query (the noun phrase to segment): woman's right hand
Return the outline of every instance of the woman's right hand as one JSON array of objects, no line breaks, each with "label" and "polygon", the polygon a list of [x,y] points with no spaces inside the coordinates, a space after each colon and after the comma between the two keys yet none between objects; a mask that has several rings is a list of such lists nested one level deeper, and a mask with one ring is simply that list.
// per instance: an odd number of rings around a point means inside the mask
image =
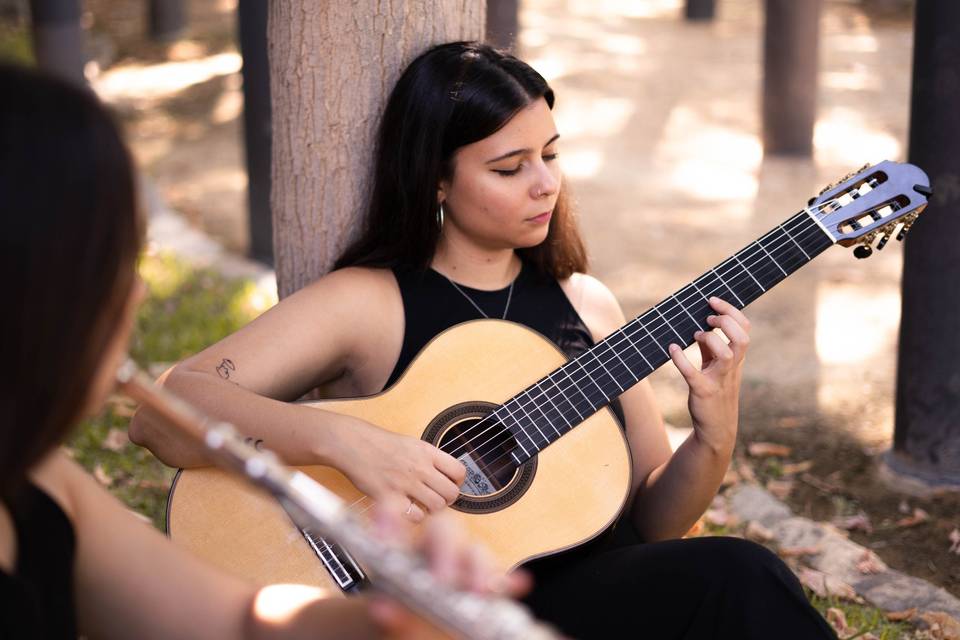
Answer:
[{"label": "woman's right hand", "polygon": [[466,472],[462,463],[429,443],[407,436],[392,433],[360,419],[351,419],[341,423],[336,438],[336,467],[343,471],[355,486],[376,501],[398,495],[405,499],[404,515],[415,522],[421,521],[427,513],[436,513],[456,500]]}]

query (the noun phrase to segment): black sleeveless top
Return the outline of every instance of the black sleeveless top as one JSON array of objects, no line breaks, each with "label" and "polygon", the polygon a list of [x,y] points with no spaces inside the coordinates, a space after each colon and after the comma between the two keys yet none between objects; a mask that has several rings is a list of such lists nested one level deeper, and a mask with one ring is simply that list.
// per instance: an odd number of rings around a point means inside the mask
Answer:
[{"label": "black sleeveless top", "polygon": [[[457,284],[490,318],[502,318],[509,298],[506,320],[524,325],[538,332],[555,344],[570,358],[576,357],[594,345],[591,334],[555,278],[540,274],[524,261],[520,272],[514,281],[512,294],[509,287],[494,291],[479,290]],[[394,268],[394,274],[398,283],[404,307],[405,327],[401,353],[385,387],[394,383],[428,342],[438,334],[454,325],[483,317],[463,293],[457,290],[446,277],[433,270],[417,271]],[[610,404],[621,424],[625,422],[619,402],[615,400]]]},{"label": "black sleeveless top", "polygon": [[15,565],[12,576],[0,569],[0,639],[51,639],[68,638],[72,640],[77,637],[73,591],[73,567],[75,551],[75,537],[73,527],[67,516],[54,500],[32,484],[28,484],[7,505],[10,512],[16,534],[17,546]]}]

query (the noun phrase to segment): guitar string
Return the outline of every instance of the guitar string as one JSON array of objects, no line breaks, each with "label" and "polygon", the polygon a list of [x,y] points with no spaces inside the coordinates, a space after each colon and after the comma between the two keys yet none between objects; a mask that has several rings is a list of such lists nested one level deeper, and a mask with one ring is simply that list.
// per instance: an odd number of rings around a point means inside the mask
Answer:
[{"label": "guitar string", "polygon": [[[756,245],[761,249],[763,249],[762,241],[772,234],[777,232],[778,230],[782,230],[787,239],[783,242],[778,245],[770,248],[771,250],[776,251],[784,246],[788,246],[792,243],[797,244],[796,241],[797,240],[805,241],[809,236],[811,232],[818,232],[823,231],[818,227],[814,227],[805,231],[803,235],[791,236],[788,230],[789,229],[796,233],[796,229],[792,228],[798,225],[796,224],[806,220],[806,218],[798,215],[794,216],[795,219],[793,223],[787,222],[787,227],[780,225],[746,247],[741,252],[745,254],[748,250],[750,250]],[[716,274],[716,269],[720,269],[723,270],[725,264],[730,263],[733,258],[731,257],[726,260],[713,270],[712,270],[717,277],[718,282],[716,282],[710,287],[716,288],[718,292],[723,290],[725,284],[739,285],[741,281],[745,280],[747,277],[751,277],[749,272],[746,267],[742,267],[740,275],[733,279],[730,278],[729,275],[733,270],[733,265],[731,264],[731,268],[723,272],[723,275],[729,276],[727,282],[719,275],[721,274]],[[589,371],[581,365],[581,369],[583,369],[586,374],[585,376],[577,380],[568,377],[575,385],[584,381],[590,378],[590,374],[600,371],[600,367],[595,368],[591,371]],[[531,402],[528,404],[521,404],[519,408],[523,411],[527,419],[532,421],[536,426],[536,421],[525,411],[526,407],[530,404],[535,404],[537,403],[531,399]],[[527,431],[527,429],[521,425],[519,420],[514,419],[518,424],[520,428],[531,442],[531,443],[536,444],[536,443]],[[633,322],[637,322],[645,329],[647,329],[646,325],[641,321],[644,317],[650,314],[650,310],[634,320]],[[548,417],[541,409],[541,412],[549,425],[559,434],[559,430],[557,430],[550,417]],[[683,311],[675,316],[670,316],[675,322],[677,317],[683,317],[683,313],[687,312],[680,301],[676,301]],[[498,462],[502,458],[507,455],[509,455],[509,451],[496,458],[489,463],[492,464]],[[816,208],[821,209],[825,208],[834,201],[830,200],[823,203]],[[474,436],[469,440],[462,444],[462,449],[466,447],[474,440],[479,436]],[[482,420],[463,433],[469,433],[470,430],[476,430],[483,421]],[[489,438],[488,440],[475,447],[474,451],[479,452],[481,447],[483,447],[487,442],[491,442]],[[561,388],[560,385],[554,382],[555,387],[561,392],[561,397],[565,397],[563,395],[564,389]],[[688,302],[692,298],[697,298],[696,294],[692,294],[684,299],[684,302]],[[756,264],[762,263],[762,260],[752,260],[751,266],[756,267]],[[363,496],[353,504],[361,503],[364,499],[369,499],[368,496]],[[568,398],[565,398],[572,408],[577,409]],[[544,397],[549,397],[542,389],[538,389]],[[590,399],[584,396],[590,406],[594,406]],[[503,443],[495,443],[491,449],[492,450]],[[671,329],[667,329],[663,335],[669,335]],[[771,261],[776,265],[777,265],[776,261],[772,259],[772,256],[768,256]],[[617,346],[624,343],[626,340],[621,340],[617,343]],[[755,257],[761,255],[754,250],[753,255]],[[659,340],[651,334],[651,336],[659,345]],[[505,442],[509,442],[510,438],[508,434],[504,441]],[[372,504],[365,509],[360,513],[363,513],[372,506]],[[629,335],[624,333],[624,338],[629,339]],[[563,417],[558,408],[557,412],[561,418]],[[698,280],[705,276],[699,276],[694,282],[694,283]],[[502,466],[496,471],[501,471],[505,468]],[[776,268],[771,267],[771,271],[776,272]],[[814,212],[808,209],[807,211],[812,214]],[[669,321],[665,318],[664,319],[669,325]],[[620,329],[621,333],[626,326]],[[480,435],[486,432],[489,428],[483,432],[482,431]],[[792,264],[788,266],[791,268],[794,266]],[[636,360],[636,356],[632,356],[633,359]],[[542,383],[536,383],[538,387]],[[529,393],[525,391],[528,397],[529,398]],[[485,419],[490,417],[490,413]],[[454,452],[459,453],[459,449]],[[631,356],[628,354],[628,360]],[[491,425],[490,429],[491,428],[496,425]],[[690,284],[688,286],[684,288],[689,288]],[[519,393],[515,398],[519,397]],[[444,450],[441,446],[440,450]],[[602,389],[600,394],[603,394]],[[697,288],[695,285],[695,283],[693,287]],[[504,407],[502,404],[500,408]],[[803,251],[802,247],[800,251]],[[802,259],[800,262],[804,262]],[[610,378],[613,378],[612,374]],[[453,456],[453,453],[449,454]],[[674,297],[675,301],[677,299]],[[498,432],[499,434],[503,432]],[[654,329],[656,330],[656,326]],[[547,442],[549,443],[549,439]],[[485,454],[481,454],[481,456]],[[636,350],[640,351],[639,349]]]},{"label": "guitar string", "polygon": [[[638,352],[642,353],[636,346],[630,338],[636,337],[637,331],[630,329],[626,332],[624,331],[632,324],[636,323],[642,331],[646,331],[662,349],[662,345],[660,345],[660,339],[670,334],[673,328],[668,321],[673,320],[675,323],[678,318],[683,318],[684,315],[690,313],[684,305],[684,303],[689,304],[690,300],[704,296],[701,291],[691,292],[689,296],[684,297],[682,301],[677,299],[674,295],[674,300],[680,309],[680,312],[667,318],[662,319],[668,324],[663,334],[655,336],[649,332],[649,325],[643,322],[645,317],[659,311],[655,308],[646,312],[629,323],[617,331],[622,335],[618,336],[615,342],[604,341],[607,347],[612,351],[614,347],[620,347],[630,343]],[[726,261],[710,272],[699,277],[693,282],[695,283],[712,273],[717,276],[718,282],[710,285],[709,290],[711,295],[722,292],[724,288],[729,285],[738,286],[742,282],[751,277],[750,272],[740,268],[740,275],[731,278],[730,274],[735,267],[722,272],[728,278],[724,279],[720,274],[715,273],[717,269],[723,270],[723,265],[730,262],[733,258],[728,258]],[[573,383],[566,391],[574,389],[583,383],[588,380],[592,380],[591,374],[599,373],[602,369],[602,365],[591,369],[583,366],[583,362],[578,362],[583,372],[587,375],[577,378],[567,375],[568,379]],[[531,387],[535,386],[538,387],[547,382],[553,383],[556,388],[561,393],[560,397],[564,399],[576,410],[575,406],[565,394],[565,389],[560,386],[552,377],[556,373],[556,369],[554,372]],[[530,414],[525,411],[529,406],[537,404],[535,401],[525,402],[518,398],[525,393],[529,396],[529,388],[523,391],[511,400],[517,399],[517,404],[519,409],[523,412],[528,419]],[[496,425],[492,423],[488,428],[479,434],[474,435],[466,442],[461,444],[459,449],[455,449],[452,453],[440,448],[454,457],[459,454],[471,443],[478,437]],[[749,250],[754,250],[754,256],[758,256],[762,254],[752,247],[754,244],[759,245],[759,243],[777,230],[773,230],[753,243],[743,250],[744,253]],[[502,421],[502,417],[495,414],[504,407],[505,403],[496,410],[487,416],[487,418],[493,417]],[[774,251],[793,242],[789,237],[786,241],[776,246],[771,247]],[[469,428],[464,434],[474,431],[481,425],[482,420]],[[527,430],[522,427],[520,428],[532,443],[536,442]],[[751,266],[756,269],[756,265],[766,261],[762,259],[751,261]],[[627,352],[627,357],[633,359],[638,366],[640,363],[636,355],[632,355]],[[809,235],[796,235],[795,238],[805,241]],[[815,227],[806,231],[821,233],[821,229]],[[801,217],[794,221],[794,228],[800,222],[805,219]],[[571,363],[586,354],[581,354],[578,358],[574,358],[564,365]],[[542,395],[550,397],[546,394],[542,388],[538,389]],[[598,363],[600,361],[595,354],[591,354]],[[584,396],[588,403],[592,405],[589,398]],[[655,332],[661,326],[655,326],[653,328]],[[473,448],[476,450],[485,443],[481,443],[481,445]],[[771,271],[776,272],[777,267],[774,267]],[[762,278],[766,271],[762,274],[758,271]],[[795,234],[797,229],[792,229]],[[695,289],[700,289],[693,284]],[[790,234],[784,229],[784,233]],[[547,418],[549,425],[550,423],[549,418]],[[686,289],[692,285],[687,285]],[[672,312],[667,312],[668,316]],[[610,375],[611,379],[614,376]]]},{"label": "guitar string", "polygon": [[[499,446],[510,441],[512,435],[508,435],[500,442],[496,442],[491,446],[487,452],[482,452],[481,448],[488,443],[494,438],[498,435],[504,434],[498,431],[495,435],[490,438],[474,448],[474,453],[478,453],[481,458],[485,457],[489,452],[495,450]],[[602,369],[598,367],[592,370],[588,370],[581,366],[584,371],[586,375],[581,378],[575,380],[572,378],[570,378],[574,385],[581,383],[585,381],[590,378],[590,374],[598,372]],[[796,240],[805,241],[811,236],[810,232],[814,231],[822,233],[818,226],[811,229],[807,229],[802,235],[795,236]],[[743,281],[750,277],[748,273],[746,275],[742,274],[736,278],[738,279],[731,279],[727,281],[730,285],[737,286]],[[553,421],[542,409],[540,414],[543,414],[544,418],[549,426],[553,428],[558,434],[560,433],[556,428]],[[488,466],[491,466],[510,454],[510,452],[506,452],[488,462]],[[722,291],[725,285],[724,281],[718,277],[718,281],[711,286],[716,288],[717,291]],[[521,425],[519,421],[515,418],[516,422],[520,425],[520,430],[524,432],[528,439],[534,444],[537,444],[533,439],[527,432],[526,428]],[[659,338],[667,336],[671,333],[671,329],[667,328],[662,335],[656,336],[651,335],[654,339],[654,341],[659,343]],[[509,461],[507,465],[502,465],[488,475],[495,476],[510,465]],[[788,241],[781,244],[775,247],[770,247],[774,251],[790,244],[793,241],[788,238]],[[770,272],[776,273],[779,270],[774,266],[770,266],[769,272],[760,273],[758,270],[757,275],[763,276]],[[745,251],[753,246],[754,243],[759,245],[766,235],[771,235],[769,234],[774,232],[773,231],[760,238],[742,251]],[[474,436],[469,440],[460,446],[464,448],[466,447],[479,436]],[[651,309],[634,320],[639,322],[643,317],[649,315],[653,310]],[[631,356],[627,353],[626,357],[628,361],[632,357],[636,362],[639,366],[640,362],[636,356]],[[374,505],[372,503],[358,513],[362,514],[369,510]],[[521,405],[521,411],[527,406],[531,404],[536,405],[536,401],[531,398],[531,402],[526,405]],[[750,265],[756,269],[756,264],[758,264],[762,261],[758,259],[753,261]],[[675,321],[677,317],[683,317],[683,312],[676,315],[669,318]],[[466,431],[464,433],[469,433],[470,429],[475,429],[480,423],[478,422],[477,424],[473,425]],[[794,227],[797,223],[805,221],[805,218],[799,217],[795,222]],[[525,417],[529,420],[534,421],[526,411],[524,411]],[[361,502],[365,499],[369,499],[369,496],[364,496],[354,504]],[[697,296],[692,295],[684,299],[685,302]],[[560,386],[555,384],[555,385],[562,395],[564,390],[559,387]],[[708,297],[714,294],[711,290],[711,293],[701,294]],[[540,388],[541,393],[546,397],[548,397],[546,393]],[[590,399],[585,397],[592,407],[593,404]],[[560,413],[558,408],[557,412],[558,416],[562,418],[562,413]],[[800,259],[799,262],[803,263],[809,260]],[[570,405],[576,410],[574,405],[568,400],[567,400]],[[788,268],[793,268],[793,264],[789,264]],[[784,228],[784,233],[787,233],[789,235],[786,228]],[[620,341],[617,345],[623,344],[624,341]],[[574,359],[563,364],[565,365],[574,360]],[[538,383],[533,386],[538,386],[542,383]],[[530,396],[526,391],[521,393],[527,393],[528,397]],[[443,451],[444,450],[442,447],[438,447]],[[625,328],[623,327],[619,330],[621,331]],[[656,331],[657,327],[654,327],[654,331]],[[665,322],[669,319],[664,318]],[[458,450],[454,450],[458,452],[461,450],[457,449]],[[726,262],[730,260],[730,258],[728,258]],[[723,263],[717,267],[721,267]],[[613,376],[607,372],[612,378]],[[485,418],[489,417],[489,413]],[[755,252],[754,256],[758,255]],[[627,370],[632,374],[632,371]],[[603,394],[602,389],[600,394]],[[640,324],[644,327],[643,323]],[[571,430],[574,428],[572,425]],[[788,222],[788,228],[790,226]],[[782,227],[778,227],[779,230]],[[772,261],[776,264],[776,261]],[[725,272],[725,276],[728,272]],[[519,396],[519,393],[515,398]],[[484,433],[488,430],[486,430],[482,433]],[[450,455],[454,455],[451,452]],[[496,425],[491,425],[492,427]],[[679,306],[679,300],[678,303]]]},{"label": "guitar string", "polygon": [[[547,378],[533,385],[532,385],[510,400],[513,401],[518,405],[519,413],[522,413],[522,417],[533,423],[538,432],[543,436],[543,431],[539,429],[536,418],[533,417],[526,409],[532,406],[539,411],[546,421],[547,426],[554,429],[554,430],[558,435],[558,437],[562,435],[554,423],[554,419],[547,415],[548,412],[553,413],[549,408],[545,410],[543,408],[543,403],[533,399],[530,393],[531,389],[535,388],[539,392],[541,396],[550,400],[550,396],[541,386],[544,382],[548,381],[553,383],[555,387],[560,393],[560,397],[567,401],[576,412],[580,414],[579,410],[576,407],[565,394],[565,393],[571,389],[564,389],[552,379],[553,374],[550,374]],[[766,265],[763,270],[756,270],[757,275],[763,278],[770,273],[775,273],[779,270],[785,272],[782,267],[782,265],[778,263],[766,252],[766,248],[762,245],[762,241],[773,233],[777,231],[775,228],[774,230],[757,240],[742,251],[746,259],[751,262],[752,267],[759,263],[762,263]],[[586,375],[582,378],[576,379],[568,375],[569,380],[575,384],[570,387],[579,391],[580,391],[584,398],[593,409],[594,413],[599,408],[594,406],[590,398],[586,396],[582,389],[578,388],[576,385],[582,384],[584,381],[589,379],[596,384],[590,376],[591,373],[595,373],[601,371],[601,369],[605,369],[602,364],[602,362],[595,353],[591,353],[591,355],[597,363],[598,363],[602,366],[589,370],[583,366],[583,362],[577,362]],[[819,229],[812,228],[807,230],[802,234],[798,234],[795,236],[791,236],[781,224],[778,228],[784,231],[787,236],[787,240],[779,245],[769,247],[774,251],[787,244],[790,242],[795,242],[795,239],[806,240],[809,238],[811,233],[816,233]],[[669,328],[665,330],[663,334],[655,337],[654,335],[649,333],[646,326],[641,321],[643,317],[649,315],[650,312],[647,312],[635,320],[646,331],[662,349],[662,345],[659,344],[659,337],[668,336],[673,329],[669,324],[669,321],[660,314],[662,319],[667,322]],[[518,418],[511,413],[511,416],[517,424],[522,432],[526,435],[530,443],[534,445],[538,452],[541,450],[540,445],[538,445],[536,440],[530,435],[531,431],[526,428],[520,421]],[[682,318],[684,313],[690,314],[675,296],[673,296],[674,300],[681,309],[683,311],[675,316],[670,316],[675,322],[677,317]],[[753,277],[749,271],[745,270],[746,276],[742,275],[735,279],[731,279],[729,282],[736,285],[746,279],[746,277]],[[509,441],[514,434],[507,434],[505,439],[495,443],[490,448],[491,450]],[[574,425],[571,425],[569,421],[567,421],[562,412],[554,405],[554,408],[561,419],[572,429]],[[508,455],[516,451],[516,446],[509,451],[505,452],[490,462],[491,464]],[[757,244],[757,248],[761,249],[764,253],[769,258],[772,265],[766,263],[759,252],[752,246]],[[474,449],[475,452],[479,452],[481,447],[488,442],[490,442],[497,435],[503,434],[505,432],[498,431],[495,435]],[[746,258],[746,253],[749,249],[753,251],[753,257],[761,256],[759,260],[752,260],[752,258]],[[597,384],[598,389],[605,401],[600,403],[601,406],[610,400]],[[615,383],[622,388],[618,380],[609,371],[605,371]],[[722,291],[723,287],[728,283],[722,281],[711,286],[719,286],[719,290]],[[811,259],[806,253],[807,257],[806,261],[796,256],[800,263],[800,267],[804,263],[810,261]],[[642,350],[636,347],[636,345],[631,343],[632,345],[645,362],[646,358],[642,356]],[[698,293],[704,296],[695,283],[700,280],[705,276],[701,276],[694,281],[694,287],[698,289]],[[798,214],[795,218],[794,223],[796,223],[806,219]],[[638,366],[639,364],[635,356],[631,356],[628,352],[626,357],[633,359]],[[523,401],[521,397],[522,395],[526,395],[529,402]],[[831,203],[833,201],[828,201],[819,206],[824,207]],[[794,269],[795,262],[791,262],[788,266],[789,268]],[[550,439],[545,437],[544,436],[545,444],[546,445],[550,443]],[[691,297],[696,297],[695,293],[683,300],[689,301]],[[617,331],[622,333],[627,328],[626,326]],[[630,367],[626,367],[629,373],[633,376],[633,371],[630,370]],[[500,467],[497,471],[503,470],[508,464]],[[629,338],[629,334],[623,333],[624,337]],[[652,368],[649,364],[649,362],[646,362],[648,368]],[[608,346],[609,351],[613,351],[612,347]],[[639,379],[634,374],[635,381]],[[488,431],[491,428],[489,427],[484,431]],[[787,263],[781,258],[781,262]],[[622,344],[624,341],[620,341],[618,344]],[[469,442],[477,438],[471,438]],[[579,358],[586,354],[581,354],[582,355],[577,357]],[[520,444],[520,448],[523,449],[522,444]],[[795,234],[797,229],[793,229]],[[482,451],[481,456],[485,455]],[[659,313],[659,309],[655,309]],[[632,386],[631,382],[628,386]],[[801,252],[804,252],[801,247]],[[614,353],[618,353],[615,350]],[[555,404],[552,401],[551,404]]]},{"label": "guitar string", "polygon": [[[651,313],[651,311],[656,311],[667,324],[669,328],[665,329],[663,334],[659,336],[650,335],[654,340],[654,342],[660,343],[660,338],[667,336],[674,330],[669,320],[673,320],[676,322],[677,318],[683,318],[685,314],[693,319],[689,311],[683,304],[688,303],[691,299],[695,299],[699,296],[703,297],[707,297],[723,291],[724,288],[730,288],[729,285],[738,285],[749,278],[753,278],[762,291],[766,290],[756,280],[755,275],[765,279],[766,275],[780,271],[785,273],[783,266],[770,254],[770,250],[775,252],[783,247],[792,244],[798,248],[805,254],[804,250],[797,240],[806,241],[812,233],[823,231],[818,227],[814,227],[797,234],[794,228],[800,222],[806,221],[806,217],[798,215],[807,212],[812,218],[814,215],[814,210],[822,214],[824,209],[837,201],[837,198],[833,198],[822,203],[816,207],[809,208],[797,214],[793,223],[788,222],[786,227],[782,224],[777,227],[747,246],[740,252],[744,258],[750,261],[750,265],[755,270],[752,272],[737,259],[737,254],[726,260],[711,271],[717,278],[718,281],[709,286],[716,289],[716,291],[712,291],[708,294],[703,294],[696,285],[697,281],[702,279],[709,274],[704,274],[693,281],[692,286],[697,289],[697,293],[690,292],[690,295],[683,298],[683,302],[677,299],[676,295],[671,296],[676,304],[680,308],[680,312],[667,318],[662,315],[657,307],[645,313],[632,321],[620,329],[617,333],[623,333],[622,339],[612,345],[608,342],[605,343],[608,349],[616,354],[617,352],[613,350],[613,346],[623,345],[625,341],[630,341],[635,350],[639,352],[638,355],[642,355],[642,351],[639,349],[629,340],[630,334],[624,332],[628,325],[635,323],[639,324],[642,329],[649,331],[647,325],[642,322],[643,318]],[[530,388],[515,396],[519,411],[523,413],[523,418],[533,423],[534,428],[536,428],[544,438],[545,444],[549,444],[550,440],[545,435],[539,428],[537,421],[525,410],[531,406],[538,409],[543,417],[546,421],[546,425],[553,429],[559,436],[562,435],[554,423],[554,419],[547,415],[547,412],[552,412],[550,409],[544,410],[541,403],[538,403],[530,394]],[[606,369],[597,354],[591,352],[591,355],[600,366],[590,370],[583,366],[583,362],[578,362],[581,369],[586,375],[578,379],[575,379],[568,375],[568,379],[573,383],[573,387],[587,380],[593,381],[591,375]],[[565,390],[548,376],[548,378],[534,385],[543,397],[549,400],[549,396],[545,390],[539,387],[544,382],[548,381],[553,383],[556,389],[560,392],[560,396],[568,402],[575,411],[579,412],[570,400],[564,394]],[[766,247],[761,243],[777,232],[782,232],[781,240],[783,235],[787,238],[776,245]],[[518,419],[511,414],[520,429],[532,444],[536,447],[539,453],[539,446],[526,427],[523,426]],[[740,274],[731,278],[730,275],[736,269],[730,261],[737,260],[740,270]],[[479,436],[473,436],[467,442],[463,442],[460,449],[454,451],[458,454],[461,449],[463,450]],[[626,371],[635,377],[634,384],[638,379],[633,372],[631,367],[621,358],[621,362],[625,365]],[[575,425],[571,425],[564,417],[562,412],[555,406],[556,412],[558,417],[563,418],[571,430]],[[723,275],[727,275],[727,280],[723,279],[720,274],[716,273],[717,269],[723,270],[728,263],[731,268],[723,271]],[[627,360],[633,359],[635,364],[640,364],[636,356],[632,356],[628,353],[625,353]],[[468,433],[472,430],[476,430],[482,422],[482,420],[476,424],[471,426],[464,434]],[[609,377],[620,387],[619,380],[608,371],[606,371]],[[596,386],[605,400],[604,404],[610,400],[599,386]],[[474,448],[474,452],[479,452],[481,447],[491,440],[489,439]],[[489,462],[493,464],[511,452],[507,452]],[[369,498],[368,496],[363,496],[350,506],[358,504]],[[530,402],[525,402],[519,399],[521,395],[526,395]],[[593,402],[584,394],[584,399],[586,399],[589,405],[593,408]],[[808,260],[798,259],[801,264],[810,261],[808,255]],[[762,271],[757,269],[757,264],[764,265]],[[508,435],[503,442],[509,442],[512,436]],[[494,443],[491,450],[502,444],[502,443]],[[797,235],[791,235],[787,228],[793,231]],[[687,285],[681,292],[690,288],[691,285]],[[506,466],[502,466],[496,471],[502,471]],[[788,267],[793,270],[794,266],[792,262]],[[751,256],[747,256],[747,252],[752,252]],[[781,262],[785,262],[781,256]],[[633,382],[627,385],[632,386]],[[672,312],[667,312],[668,316]],[[655,332],[658,327],[654,327]],[[649,363],[647,363],[647,368],[649,368]],[[485,419],[490,417],[490,413]],[[574,358],[571,362],[578,359]],[[497,409],[503,408],[503,405]],[[643,356],[643,360],[647,359]],[[363,512],[370,508],[368,507]]]}]

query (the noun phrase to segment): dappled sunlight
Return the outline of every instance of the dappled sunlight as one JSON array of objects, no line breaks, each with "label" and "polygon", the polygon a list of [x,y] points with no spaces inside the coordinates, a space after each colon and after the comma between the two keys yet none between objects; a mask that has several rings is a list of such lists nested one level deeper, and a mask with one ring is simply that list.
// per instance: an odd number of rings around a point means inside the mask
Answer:
[{"label": "dappled sunlight", "polygon": [[861,363],[893,347],[896,342],[900,316],[900,297],[898,289],[891,287],[881,287],[875,283],[869,287],[859,284],[824,282],[818,286],[816,301],[816,331],[815,340],[817,355],[822,364],[828,365]]},{"label": "dappled sunlight", "polygon": [[758,188],[757,175],[762,159],[762,149],[759,141],[755,135],[708,120],[697,111],[685,105],[678,105],[672,109],[665,126],[663,138],[655,152],[656,162],[669,168],[669,185],[693,198],[708,201],[749,199],[755,196]]},{"label": "dappled sunlight", "polygon": [[878,75],[870,71],[866,65],[855,63],[848,70],[825,71],[820,74],[819,80],[822,88],[845,91],[862,91],[866,90],[875,91],[882,89],[881,81]]},{"label": "dappled sunlight", "polygon": [[853,53],[876,53],[879,49],[879,44],[875,35],[868,33],[862,34],[835,34],[825,37],[828,43],[836,52]]},{"label": "dappled sunlight", "polygon": [[239,73],[243,60],[238,52],[227,52],[195,60],[146,65],[135,64],[115,66],[102,74],[92,83],[96,92],[106,101],[130,100],[152,100],[167,97],[194,85],[204,82],[216,77]]},{"label": "dappled sunlight", "polygon": [[618,17],[641,18],[670,17],[679,17],[678,12],[683,8],[683,0],[592,0],[588,1],[580,0],[567,0],[567,10],[572,16],[589,17]]},{"label": "dappled sunlight", "polygon": [[857,110],[844,107],[835,107],[821,112],[822,116],[816,122],[814,137],[815,154],[818,162],[824,164],[855,167],[867,162],[878,162],[885,159],[895,160],[901,158],[903,152],[901,142],[887,131],[871,126]]},{"label": "dappled sunlight", "polygon": [[561,164],[564,175],[571,178],[583,179],[596,176],[599,172],[603,165],[604,157],[602,151],[595,148],[586,149],[566,152],[562,155]]},{"label": "dappled sunlight", "polygon": [[558,129],[562,136],[561,142],[576,137],[608,137],[621,133],[637,109],[636,101],[617,97],[599,97],[591,100],[581,100],[564,105],[556,110],[555,118]]}]

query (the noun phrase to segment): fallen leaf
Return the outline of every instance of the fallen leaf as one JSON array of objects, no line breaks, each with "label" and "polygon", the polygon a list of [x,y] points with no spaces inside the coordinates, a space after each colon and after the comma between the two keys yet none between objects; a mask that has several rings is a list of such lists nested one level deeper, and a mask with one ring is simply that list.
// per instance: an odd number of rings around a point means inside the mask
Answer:
[{"label": "fallen leaf", "polygon": [[943,612],[936,611],[920,613],[919,618],[928,624],[935,637],[939,640],[960,640],[960,621]]},{"label": "fallen leaf", "polygon": [[743,481],[756,484],[757,480],[756,476],[751,466],[744,461],[741,461],[738,466],[738,473]]},{"label": "fallen leaf", "polygon": [[834,629],[840,638],[846,638],[850,636],[852,631],[848,624],[844,613],[841,609],[834,607],[829,607],[826,612],[826,618],[828,622]]},{"label": "fallen leaf", "polygon": [[842,529],[849,531],[857,530],[862,531],[867,534],[872,534],[873,530],[869,517],[864,513],[861,512],[856,515],[834,518],[832,524]]},{"label": "fallen leaf", "polygon": [[853,636],[859,640],[881,640],[877,636],[872,633],[868,632],[859,636],[855,635]]},{"label": "fallen leaf", "polygon": [[954,528],[949,535],[949,539],[951,543],[950,552],[960,555],[960,529]]},{"label": "fallen leaf", "polygon": [[748,539],[757,542],[768,542],[774,538],[774,533],[757,521],[750,521],[747,525],[743,535]]},{"label": "fallen leaf", "polygon": [[833,596],[848,600],[859,601],[855,591],[851,586],[838,578],[807,567],[801,567],[798,574],[798,577],[801,583],[819,596],[825,598]]},{"label": "fallen leaf", "polygon": [[824,480],[818,478],[809,473],[803,473],[800,478],[804,482],[825,493],[832,494],[842,493],[842,487]]},{"label": "fallen leaf", "polygon": [[99,463],[93,468],[93,474],[96,479],[104,486],[108,487],[112,484],[113,480],[107,473]]},{"label": "fallen leaf", "polygon": [[777,419],[777,425],[782,428],[789,429],[795,428],[803,424],[802,418],[798,416],[785,416]]},{"label": "fallen leaf", "polygon": [[917,606],[909,609],[900,611],[889,612],[886,614],[886,618],[891,621],[897,622],[902,621],[907,621],[913,618],[918,612]]},{"label": "fallen leaf", "polygon": [[782,557],[795,557],[807,555],[816,555],[822,552],[822,547],[818,546],[801,546],[799,547],[780,547],[778,550],[778,554]]},{"label": "fallen leaf", "polygon": [[769,442],[755,442],[748,445],[748,454],[754,457],[788,457],[793,450],[787,446]]},{"label": "fallen leaf", "polygon": [[687,532],[684,537],[696,537],[700,535],[703,531],[704,527],[704,523],[703,518],[697,520],[691,528]]},{"label": "fallen leaf", "polygon": [[921,508],[914,508],[912,515],[901,519],[896,522],[896,527],[911,527],[920,524],[929,520],[929,514]]},{"label": "fallen leaf", "polygon": [[104,439],[101,445],[110,450],[116,452],[124,448],[129,441],[126,431],[112,427]]},{"label": "fallen leaf", "polygon": [[766,488],[772,495],[781,500],[786,500],[792,491],[794,486],[794,480],[769,480],[767,483]]},{"label": "fallen leaf", "polygon": [[888,570],[888,566],[880,559],[878,555],[869,549],[865,549],[856,566],[857,570],[862,574],[867,575],[880,573]]},{"label": "fallen leaf", "polygon": [[909,503],[905,500],[901,500],[898,506],[899,512],[903,514],[910,514],[910,508]]},{"label": "fallen leaf", "polygon": [[808,460],[795,463],[785,463],[782,468],[782,473],[788,476],[806,472],[810,470],[814,464],[812,460]]}]

